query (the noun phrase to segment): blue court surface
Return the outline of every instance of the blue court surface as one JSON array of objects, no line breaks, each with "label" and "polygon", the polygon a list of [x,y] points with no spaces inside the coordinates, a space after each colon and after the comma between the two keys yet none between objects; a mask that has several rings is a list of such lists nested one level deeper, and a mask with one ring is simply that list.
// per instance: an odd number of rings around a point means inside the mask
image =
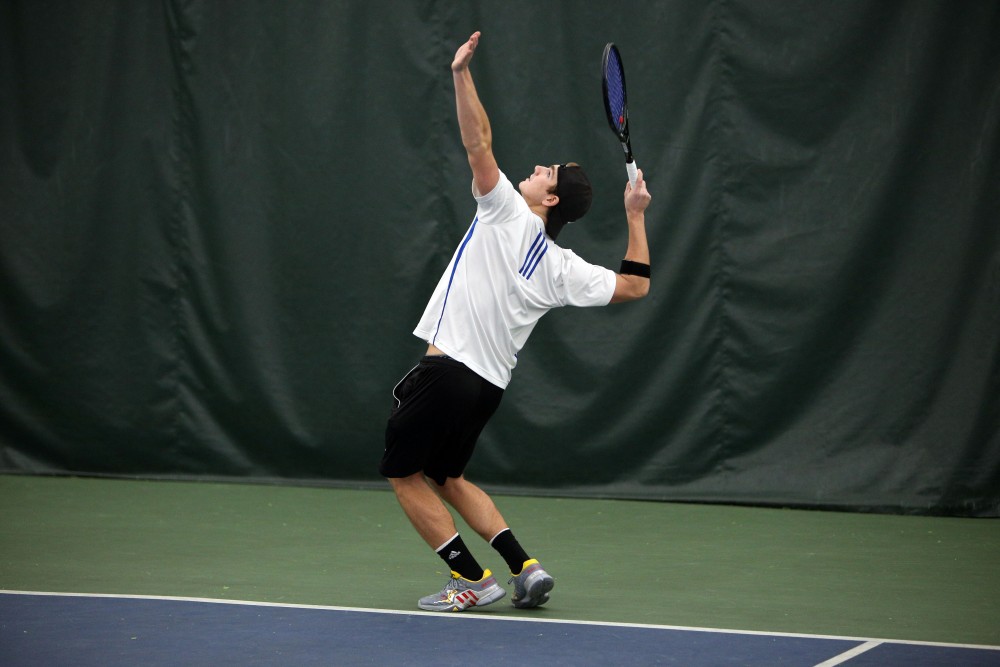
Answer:
[{"label": "blue court surface", "polygon": [[568,665],[796,666],[963,667],[1000,665],[1000,647],[988,647],[898,642],[873,639],[772,634],[642,625],[606,624],[517,618],[488,610],[462,614],[438,614],[176,598],[0,592],[0,666],[15,667],[178,665],[220,667],[226,665]]}]

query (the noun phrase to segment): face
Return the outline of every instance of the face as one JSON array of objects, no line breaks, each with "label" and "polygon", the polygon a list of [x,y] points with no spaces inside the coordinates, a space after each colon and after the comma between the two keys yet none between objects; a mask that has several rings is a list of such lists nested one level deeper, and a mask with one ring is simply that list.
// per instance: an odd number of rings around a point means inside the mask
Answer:
[{"label": "face", "polygon": [[558,200],[554,193],[557,183],[557,177],[558,165],[543,166],[538,165],[530,176],[519,183],[519,190],[529,205],[533,205],[545,203],[551,206],[555,203],[552,199]]}]

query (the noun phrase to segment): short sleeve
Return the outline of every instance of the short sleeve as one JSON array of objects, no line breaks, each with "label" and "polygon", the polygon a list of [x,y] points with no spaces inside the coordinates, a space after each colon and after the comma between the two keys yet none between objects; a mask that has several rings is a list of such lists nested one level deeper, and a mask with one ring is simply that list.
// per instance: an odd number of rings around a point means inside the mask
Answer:
[{"label": "short sleeve", "polygon": [[478,221],[483,224],[494,224],[504,222],[528,209],[526,204],[504,173],[500,171],[498,182],[490,192],[476,197],[473,185],[473,194],[478,204],[477,215]]},{"label": "short sleeve", "polygon": [[582,307],[603,306],[609,304],[614,294],[616,279],[614,272],[606,268],[588,263],[570,250],[562,249],[561,270],[562,275],[560,299],[563,305]]}]

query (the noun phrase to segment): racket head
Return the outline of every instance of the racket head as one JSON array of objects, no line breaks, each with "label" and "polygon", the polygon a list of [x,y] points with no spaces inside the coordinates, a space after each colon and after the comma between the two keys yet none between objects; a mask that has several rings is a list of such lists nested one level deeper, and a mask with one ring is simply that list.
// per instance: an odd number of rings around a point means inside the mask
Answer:
[{"label": "racket head", "polygon": [[622,60],[618,50],[614,43],[608,43],[605,48],[602,60],[602,84],[605,108],[609,125],[620,141],[624,142],[628,141],[628,116],[625,75]]}]

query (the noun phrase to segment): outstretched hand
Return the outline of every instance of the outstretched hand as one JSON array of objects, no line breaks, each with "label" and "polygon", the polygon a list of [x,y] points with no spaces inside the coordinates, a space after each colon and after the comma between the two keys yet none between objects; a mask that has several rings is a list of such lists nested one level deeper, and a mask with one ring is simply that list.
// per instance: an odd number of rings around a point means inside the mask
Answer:
[{"label": "outstretched hand", "polygon": [[625,187],[624,200],[625,207],[627,212],[638,213],[644,212],[651,200],[651,195],[647,189],[642,170],[638,168],[636,184],[634,188],[627,182]]},{"label": "outstretched hand", "polygon": [[461,45],[457,51],[451,67],[452,71],[459,71],[467,69],[477,46],[481,35],[481,31],[476,31],[470,36],[469,40]]}]

